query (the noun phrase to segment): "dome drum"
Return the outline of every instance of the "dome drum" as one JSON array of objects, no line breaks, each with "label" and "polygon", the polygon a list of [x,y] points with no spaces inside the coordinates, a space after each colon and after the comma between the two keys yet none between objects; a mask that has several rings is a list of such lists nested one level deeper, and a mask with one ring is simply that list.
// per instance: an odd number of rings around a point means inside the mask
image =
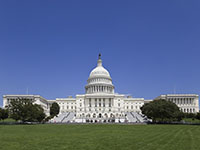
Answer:
[{"label": "dome drum", "polygon": [[88,84],[102,83],[108,84],[112,84],[112,79],[111,78],[97,77],[93,78],[95,77],[91,78],[90,78],[87,80]]},{"label": "dome drum", "polygon": [[100,85],[88,85],[85,87],[86,93],[86,94],[99,93],[106,93],[113,94],[114,92],[114,86],[102,84],[103,85],[98,84]]}]

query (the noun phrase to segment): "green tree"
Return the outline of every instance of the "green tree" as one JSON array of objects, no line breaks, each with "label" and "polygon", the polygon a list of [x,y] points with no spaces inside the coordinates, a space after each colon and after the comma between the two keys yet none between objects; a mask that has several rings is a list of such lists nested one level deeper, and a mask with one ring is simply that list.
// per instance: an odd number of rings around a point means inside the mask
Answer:
[{"label": "green tree", "polygon": [[44,120],[46,116],[43,109],[40,105],[35,104],[34,107],[35,111],[34,109],[35,114],[35,118],[38,122],[42,122]]},{"label": "green tree", "polygon": [[8,118],[8,111],[9,110],[5,109],[0,108],[0,120],[3,120]]},{"label": "green tree", "polygon": [[189,118],[194,119],[196,115],[193,113],[184,113],[184,117],[187,118]]},{"label": "green tree", "polygon": [[10,117],[17,121],[19,120],[23,122],[41,122],[45,117],[44,111],[42,107],[40,105],[34,104],[33,105],[33,100],[29,99],[19,98],[17,99],[12,99],[8,107],[10,115]]},{"label": "green tree", "polygon": [[55,102],[53,103],[52,104],[50,108],[50,115],[53,117],[59,114],[60,109],[59,105]]},{"label": "green tree", "polygon": [[169,101],[168,101],[161,99],[159,100],[155,100],[149,103],[144,104],[141,108],[143,114],[147,116],[148,118],[152,119],[153,122],[161,122],[168,121],[168,122],[177,120],[181,121],[183,117],[183,113],[181,113],[177,105]]},{"label": "green tree", "polygon": [[195,117],[196,119],[200,120],[200,112],[198,112]]},{"label": "green tree", "polygon": [[175,112],[175,117],[177,121],[181,121],[185,116],[183,112],[180,111],[178,112],[179,111]]}]

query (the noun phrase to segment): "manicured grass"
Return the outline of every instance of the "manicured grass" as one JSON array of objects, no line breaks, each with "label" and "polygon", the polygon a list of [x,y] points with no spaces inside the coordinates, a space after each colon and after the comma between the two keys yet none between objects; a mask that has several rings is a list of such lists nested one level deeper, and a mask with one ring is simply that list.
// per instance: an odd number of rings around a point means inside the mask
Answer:
[{"label": "manicured grass", "polygon": [[200,126],[190,125],[123,125],[115,124],[111,125],[101,124],[97,125],[93,124],[86,125],[51,125],[46,124],[42,125],[0,125],[0,150],[200,150]]},{"label": "manicured grass", "polygon": [[200,123],[200,120],[197,119],[187,118],[182,119],[186,122],[193,123]]},{"label": "manicured grass", "polygon": [[8,118],[4,120],[0,120],[0,122],[16,122],[14,119]]}]

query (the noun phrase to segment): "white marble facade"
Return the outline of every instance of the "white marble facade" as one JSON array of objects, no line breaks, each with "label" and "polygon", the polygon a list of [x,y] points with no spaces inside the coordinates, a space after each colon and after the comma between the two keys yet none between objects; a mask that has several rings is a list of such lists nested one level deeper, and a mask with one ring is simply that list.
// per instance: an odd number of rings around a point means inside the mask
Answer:
[{"label": "white marble facade", "polygon": [[[73,112],[75,114],[75,118],[76,122],[82,122],[98,120],[104,120],[108,119],[110,120],[114,119],[123,122],[127,112],[134,112],[141,113],[140,107],[147,103],[153,100],[144,100],[144,98],[133,98],[129,95],[128,97],[123,94],[118,94],[114,92],[114,86],[112,82],[112,79],[108,71],[104,68],[102,64],[101,55],[99,55],[97,65],[91,72],[87,81],[87,85],[85,87],[85,94],[79,95],[77,94],[75,98],[71,97],[65,98],[57,98],[54,100],[47,100],[39,95],[3,95],[3,105],[4,107],[8,104],[10,100],[20,97],[21,98],[28,98],[33,99],[35,103],[40,104],[44,109],[46,114],[49,115],[49,110],[51,103],[56,102],[60,105],[60,114],[69,112]],[[199,111],[199,99],[198,95],[194,94],[185,95],[183,94],[179,95],[175,94],[169,95],[162,95],[156,98],[157,99],[161,98],[175,102],[179,106],[181,111],[186,112],[190,112],[195,113]]]},{"label": "white marble facade", "polygon": [[199,112],[199,96],[195,94],[168,94],[164,95],[161,95],[154,99],[164,99],[168,101],[170,101],[174,103],[179,107],[182,112],[189,113],[194,113]]}]

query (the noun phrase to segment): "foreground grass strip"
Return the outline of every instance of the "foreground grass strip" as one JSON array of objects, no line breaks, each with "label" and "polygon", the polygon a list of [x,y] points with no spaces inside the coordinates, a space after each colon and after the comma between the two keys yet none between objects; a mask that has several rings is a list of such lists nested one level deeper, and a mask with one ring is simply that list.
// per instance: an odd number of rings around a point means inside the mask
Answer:
[{"label": "foreground grass strip", "polygon": [[135,150],[133,149],[142,150],[189,150],[200,150],[200,126],[188,125],[115,125],[96,124],[82,125],[50,125],[46,124],[44,125],[0,125],[0,150],[9,150],[13,149],[18,150],[53,150],[57,149],[62,150],[110,150]]}]

